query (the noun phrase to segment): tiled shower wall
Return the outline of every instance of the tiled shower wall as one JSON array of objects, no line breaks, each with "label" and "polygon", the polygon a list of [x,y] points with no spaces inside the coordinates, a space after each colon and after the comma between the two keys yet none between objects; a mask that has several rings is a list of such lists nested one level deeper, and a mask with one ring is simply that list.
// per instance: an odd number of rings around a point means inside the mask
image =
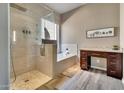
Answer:
[{"label": "tiled shower wall", "polygon": [[[52,78],[54,77],[56,71],[54,70],[56,70],[55,67],[55,66],[57,62],[56,63],[57,57],[57,45],[55,44],[45,44],[45,56],[41,56],[40,53],[41,52],[38,52],[36,64],[37,71],[38,70],[43,73],[47,75]],[[40,51],[40,47],[36,49],[38,50],[37,51]]]},{"label": "tiled shower wall", "polygon": [[[44,9],[44,8],[39,5],[35,4],[19,4],[29,10],[25,12],[20,11],[14,8],[11,8],[11,47],[12,47],[11,50],[11,61],[13,61],[14,66],[16,74],[17,75],[19,75],[25,72],[27,72],[31,70],[36,69],[36,63],[38,55],[39,46],[36,42],[36,35],[37,37],[36,33],[37,27],[36,23],[37,25],[40,21],[40,18],[45,15],[49,13],[50,12]],[[31,34],[24,34],[22,31],[25,29],[30,30],[31,32]],[[13,39],[13,31],[16,31],[16,42],[14,42],[12,41]],[[12,75],[13,77],[13,73],[11,73],[11,77]],[[11,72],[12,72],[12,66],[11,68]]]}]

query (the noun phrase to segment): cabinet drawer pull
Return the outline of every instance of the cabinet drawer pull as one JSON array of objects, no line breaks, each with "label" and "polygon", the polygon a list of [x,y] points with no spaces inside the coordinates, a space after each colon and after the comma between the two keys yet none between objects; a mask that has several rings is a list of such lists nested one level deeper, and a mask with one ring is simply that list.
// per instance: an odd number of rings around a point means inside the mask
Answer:
[{"label": "cabinet drawer pull", "polygon": [[118,56],[116,55],[109,55],[110,57],[115,58]]},{"label": "cabinet drawer pull", "polygon": [[86,60],[86,58],[82,58],[82,60]]},{"label": "cabinet drawer pull", "polygon": [[114,73],[116,72],[111,70],[111,71],[109,72]]},{"label": "cabinet drawer pull", "polygon": [[110,64],[115,65],[117,63],[113,62],[110,62]]}]

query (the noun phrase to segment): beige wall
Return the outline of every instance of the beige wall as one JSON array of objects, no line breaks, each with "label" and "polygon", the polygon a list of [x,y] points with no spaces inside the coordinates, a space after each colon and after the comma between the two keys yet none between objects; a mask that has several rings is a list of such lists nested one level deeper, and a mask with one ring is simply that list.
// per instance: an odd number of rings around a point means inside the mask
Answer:
[{"label": "beige wall", "polygon": [[[37,48],[38,53],[37,58],[38,59],[34,62],[36,62],[36,66],[37,70],[38,70],[52,78],[53,78],[55,74],[54,75],[55,70],[55,66],[57,54],[57,46],[53,44],[45,44],[45,52],[44,50],[45,54],[44,56],[41,56],[40,51],[39,53],[40,49],[40,45],[39,48]],[[41,52],[43,52],[42,50]]]},{"label": "beige wall", "polygon": [[8,29],[9,25],[8,23],[9,21],[8,16],[9,12],[8,8],[8,4],[5,4],[1,3],[0,6],[0,13],[1,11],[0,18],[0,90],[5,90],[9,89],[9,70],[10,66],[9,68],[10,62],[10,54],[9,56],[10,51],[9,46],[10,48],[10,44],[9,41],[10,43],[8,36],[9,38],[9,33]]},{"label": "beige wall", "polygon": [[111,48],[114,44],[119,45],[119,29],[116,30],[116,35],[115,37],[103,38],[90,39],[86,39],[86,32],[87,30],[103,28],[108,27],[120,27],[119,22],[120,14],[119,16],[120,11],[119,10],[119,4],[87,4],[72,12],[73,11],[64,14],[62,15],[62,19],[63,19],[61,32],[62,34],[62,43],[78,43],[79,48],[86,47],[106,47]]}]

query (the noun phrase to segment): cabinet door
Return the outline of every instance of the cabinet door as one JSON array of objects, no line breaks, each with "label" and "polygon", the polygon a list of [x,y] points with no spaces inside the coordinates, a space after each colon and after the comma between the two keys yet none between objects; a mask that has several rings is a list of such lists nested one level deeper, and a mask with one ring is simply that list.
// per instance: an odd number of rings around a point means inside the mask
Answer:
[{"label": "cabinet door", "polygon": [[87,65],[88,67],[87,62],[87,52],[85,52],[81,51],[80,54],[80,65],[81,69],[83,69],[87,70],[88,69]]},{"label": "cabinet door", "polygon": [[117,53],[110,53],[108,56],[108,60],[107,65],[108,63],[107,68],[107,75],[112,76],[118,78],[122,78],[122,58],[121,54]]}]

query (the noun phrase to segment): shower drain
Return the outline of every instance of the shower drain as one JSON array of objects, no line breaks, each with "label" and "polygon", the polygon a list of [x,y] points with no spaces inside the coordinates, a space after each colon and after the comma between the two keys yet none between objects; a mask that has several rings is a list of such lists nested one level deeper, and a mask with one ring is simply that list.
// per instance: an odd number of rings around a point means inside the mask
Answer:
[{"label": "shower drain", "polygon": [[28,82],[30,80],[26,80],[23,82]]}]

